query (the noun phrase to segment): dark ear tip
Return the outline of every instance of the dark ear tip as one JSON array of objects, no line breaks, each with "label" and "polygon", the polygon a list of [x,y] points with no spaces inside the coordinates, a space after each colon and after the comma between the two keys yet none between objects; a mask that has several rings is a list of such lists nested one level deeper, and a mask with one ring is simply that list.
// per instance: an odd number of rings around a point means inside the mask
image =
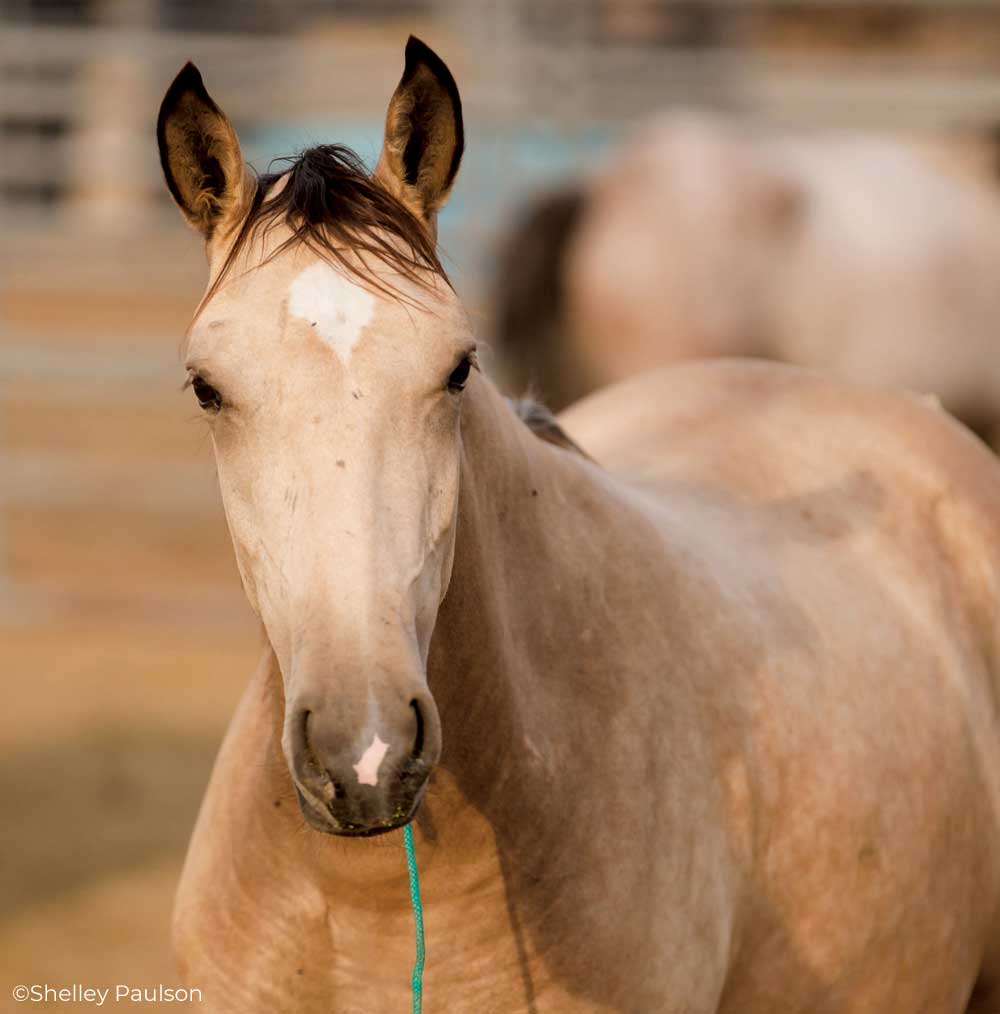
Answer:
[{"label": "dark ear tip", "polygon": [[176,77],[175,81],[183,81],[201,85],[203,84],[202,76],[196,65],[192,61],[187,61],[181,69]]},{"label": "dark ear tip", "polygon": [[441,81],[449,90],[458,93],[452,74],[445,63],[438,54],[419,38],[411,34],[407,42],[405,52],[405,61],[404,80],[409,78],[416,70],[418,66],[423,65],[427,67],[437,79]]},{"label": "dark ear tip", "polygon": [[429,53],[432,57],[436,55],[423,41],[414,35],[410,34],[407,41],[405,49],[405,57],[407,64],[418,61],[426,56]]},{"label": "dark ear tip", "polygon": [[184,96],[195,96],[198,102],[217,113],[220,111],[208,93],[199,70],[192,62],[188,61],[180,70],[167,90],[161,103],[157,123],[157,132],[162,148],[166,123],[169,117],[181,102]]},{"label": "dark ear tip", "polygon": [[186,93],[193,92],[201,98],[210,101],[200,72],[193,62],[188,61],[180,70],[167,90],[161,108],[165,110],[174,106],[179,98]]}]

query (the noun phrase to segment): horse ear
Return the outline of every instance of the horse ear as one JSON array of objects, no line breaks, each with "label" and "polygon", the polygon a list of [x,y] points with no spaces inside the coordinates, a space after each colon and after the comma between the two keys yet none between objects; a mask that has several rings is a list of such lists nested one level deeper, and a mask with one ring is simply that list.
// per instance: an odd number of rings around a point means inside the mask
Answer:
[{"label": "horse ear", "polygon": [[157,124],[157,133],[161,163],[168,188],[186,218],[208,240],[216,227],[242,200],[245,175],[244,161],[237,137],[228,119],[207,93],[198,69],[190,61],[181,70],[167,91],[160,108]]},{"label": "horse ear", "polygon": [[377,180],[434,228],[437,212],[445,203],[457,174],[464,148],[464,138],[461,102],[455,81],[444,62],[418,38],[410,36],[406,47],[404,72],[389,104],[382,152],[374,175]]}]

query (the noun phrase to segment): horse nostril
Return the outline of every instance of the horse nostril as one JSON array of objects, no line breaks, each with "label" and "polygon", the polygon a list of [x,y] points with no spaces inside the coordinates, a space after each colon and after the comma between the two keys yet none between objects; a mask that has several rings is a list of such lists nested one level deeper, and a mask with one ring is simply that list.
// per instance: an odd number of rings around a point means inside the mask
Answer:
[{"label": "horse nostril", "polygon": [[320,786],[327,786],[326,791],[331,793],[334,798],[343,798],[347,795],[341,783],[335,778],[330,770],[320,761],[315,752],[310,738],[308,728],[311,712],[305,709],[302,713],[300,731],[304,761],[308,769],[317,777]]},{"label": "horse nostril", "polygon": [[301,722],[300,733],[305,762],[315,773],[322,773],[323,769],[315,756],[309,736],[308,725],[311,712],[307,710],[303,710],[300,721]]},{"label": "horse nostril", "polygon": [[416,723],[416,729],[413,747],[411,753],[411,759],[419,759],[423,751],[424,741],[424,722],[422,712],[418,701],[414,699],[409,702],[415,713]]}]

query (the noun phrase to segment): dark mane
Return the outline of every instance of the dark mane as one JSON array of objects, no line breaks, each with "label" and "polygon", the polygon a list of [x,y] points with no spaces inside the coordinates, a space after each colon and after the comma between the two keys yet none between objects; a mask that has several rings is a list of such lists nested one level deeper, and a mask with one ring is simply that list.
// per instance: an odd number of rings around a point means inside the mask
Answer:
[{"label": "dark mane", "polygon": [[[303,151],[299,156],[274,160],[288,164],[283,170],[254,176],[247,211],[225,263],[203,303],[214,293],[249,242],[283,223],[293,234],[268,256],[269,260],[292,246],[305,245],[365,285],[401,299],[400,291],[377,274],[379,264],[389,267],[405,279],[427,288],[429,274],[450,283],[435,250],[435,241],[423,222],[374,179],[358,155],[341,145],[321,145]],[[287,176],[284,186],[269,197],[269,193],[283,176]]]},{"label": "dark mane", "polygon": [[562,428],[553,414],[545,405],[529,397],[508,400],[518,418],[541,440],[574,452],[586,458],[590,457]]}]

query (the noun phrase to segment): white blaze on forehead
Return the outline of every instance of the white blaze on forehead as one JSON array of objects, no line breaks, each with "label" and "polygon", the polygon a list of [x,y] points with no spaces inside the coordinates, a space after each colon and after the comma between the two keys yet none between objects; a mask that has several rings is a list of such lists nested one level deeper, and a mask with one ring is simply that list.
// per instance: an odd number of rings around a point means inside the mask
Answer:
[{"label": "white blaze on forehead", "polygon": [[382,741],[376,733],[371,743],[362,755],[357,764],[353,765],[359,784],[376,786],[378,782],[378,771],[388,749],[388,744]]},{"label": "white blaze on forehead", "polygon": [[374,296],[361,286],[352,282],[326,262],[319,261],[302,271],[294,280],[289,291],[289,310],[291,314],[307,321],[324,341],[329,344],[345,364],[349,363],[354,348],[372,317],[376,302]]}]

